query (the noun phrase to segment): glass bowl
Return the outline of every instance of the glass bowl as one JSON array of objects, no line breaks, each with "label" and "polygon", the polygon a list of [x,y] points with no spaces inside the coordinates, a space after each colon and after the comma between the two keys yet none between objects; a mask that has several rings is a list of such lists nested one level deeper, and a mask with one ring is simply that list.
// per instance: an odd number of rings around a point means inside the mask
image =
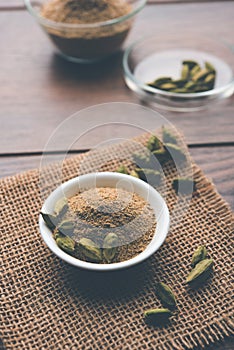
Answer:
[{"label": "glass bowl", "polygon": [[[141,40],[135,43],[126,50],[123,59],[123,64],[125,81],[129,88],[139,95],[141,99],[155,104],[159,107],[170,110],[187,111],[200,109],[216,101],[230,96],[234,90],[234,80],[233,76],[234,66],[234,62],[233,51],[225,44],[214,39],[202,36],[196,36],[185,33],[178,33],[165,36],[168,39],[164,40],[161,36],[152,37]],[[209,61],[216,69],[216,76],[215,85],[213,89],[204,92],[186,93],[178,93],[166,91],[147,85],[149,83],[162,76],[168,76],[174,79],[179,79],[183,60],[194,60],[203,65],[205,61]]]},{"label": "glass bowl", "polygon": [[121,17],[115,18],[107,21],[87,24],[76,24],[56,22],[41,16],[40,12],[41,8],[49,0],[40,0],[36,1],[28,0],[24,0],[26,6],[29,12],[49,36],[57,51],[59,53],[65,58],[71,61],[81,63],[87,63],[100,60],[112,54],[120,49],[130,30],[135,16],[144,6],[147,0],[125,0],[131,6],[132,11]]}]

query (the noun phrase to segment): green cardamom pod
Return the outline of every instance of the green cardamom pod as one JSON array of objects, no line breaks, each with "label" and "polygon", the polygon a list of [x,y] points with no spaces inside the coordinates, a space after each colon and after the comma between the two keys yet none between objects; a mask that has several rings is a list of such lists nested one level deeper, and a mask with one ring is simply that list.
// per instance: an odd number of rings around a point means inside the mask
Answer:
[{"label": "green cardamom pod", "polygon": [[197,73],[201,71],[201,68],[198,64],[192,68],[190,72],[190,75],[193,79],[193,76],[197,74]]},{"label": "green cardamom pod", "polygon": [[124,174],[127,174],[128,176],[129,172],[126,166],[124,165],[120,165],[116,170],[116,172]]},{"label": "green cardamom pod", "polygon": [[156,157],[157,160],[161,166],[170,160],[170,158],[164,148],[153,152],[153,156]]},{"label": "green cardamom pod", "polygon": [[57,201],[55,205],[54,210],[56,214],[56,215],[60,217],[61,220],[63,217],[67,212],[69,208],[68,203],[67,205],[67,200],[64,196],[63,198],[61,198]]},{"label": "green cardamom pod", "polygon": [[204,246],[199,246],[194,252],[193,254],[191,263],[192,267],[195,267],[196,264],[205,259],[206,259],[207,253],[206,247]]},{"label": "green cardamom pod", "polygon": [[53,231],[56,227],[56,226],[58,223],[58,217],[57,217],[54,215],[48,214],[41,212],[39,213],[42,215],[43,219],[45,222],[48,228]]},{"label": "green cardamom pod", "polygon": [[178,93],[190,93],[190,91],[189,91],[185,88],[178,88],[171,90],[171,92]]},{"label": "green cardamom pod", "polygon": [[175,191],[177,195],[179,191],[180,194],[192,194],[193,192],[196,188],[196,184],[194,180],[189,178],[185,178],[181,177],[182,178],[177,178],[173,180],[172,185],[172,186]]},{"label": "green cardamom pod", "polygon": [[136,172],[137,172],[139,178],[144,181],[148,183],[153,186],[157,186],[160,182],[161,180],[161,176],[160,172],[152,169],[136,168]]},{"label": "green cardamom pod", "polygon": [[213,263],[213,259],[205,259],[196,264],[196,265],[187,277],[186,282],[190,284],[197,282],[198,283],[205,281],[209,276],[209,275],[212,270]]},{"label": "green cardamom pod", "polygon": [[205,92],[209,90],[210,90],[210,88],[208,84],[202,83],[203,84],[198,84],[194,87],[193,92]]},{"label": "green cardamom pod", "polygon": [[196,85],[193,81],[188,81],[184,87],[185,88],[189,91],[187,92],[192,92],[193,88],[194,89]]},{"label": "green cardamom pod", "polygon": [[204,81],[206,82],[204,83],[211,83],[212,81],[212,84],[215,80],[215,74],[211,73],[208,75],[207,76]]},{"label": "green cardamom pod", "polygon": [[161,148],[162,146],[162,144],[160,140],[154,135],[152,135],[149,139],[147,143],[147,148],[152,152],[157,150]]},{"label": "green cardamom pod", "polygon": [[190,70],[199,64],[195,61],[191,60],[185,60],[181,63],[184,65],[188,65]]},{"label": "green cardamom pod", "polygon": [[158,87],[162,84],[167,83],[172,81],[173,80],[169,77],[161,77],[155,80],[151,83],[147,84],[153,87],[159,88]]},{"label": "green cardamom pod", "polygon": [[69,237],[63,236],[59,236],[58,238],[57,236],[56,242],[59,248],[61,248],[61,249],[69,254],[72,254],[74,252],[75,248],[75,241],[73,240]]},{"label": "green cardamom pod", "polygon": [[108,233],[103,242],[103,255],[105,259],[106,259],[108,263],[112,262],[117,253],[117,249],[119,242],[118,236],[114,233]]},{"label": "green cardamom pod", "polygon": [[102,254],[101,250],[92,240],[85,238],[81,238],[79,242],[79,248],[85,257],[94,262],[101,262],[102,258]]},{"label": "green cardamom pod", "polygon": [[156,286],[156,292],[161,301],[167,305],[167,306],[174,307],[176,306],[176,298],[171,289],[171,288],[164,283],[162,282],[158,282]]},{"label": "green cardamom pod", "polygon": [[172,314],[170,310],[166,308],[159,308],[155,309],[150,309],[145,311],[144,313],[145,321],[156,325],[163,324],[169,320],[169,318]]},{"label": "green cardamom pod", "polygon": [[159,89],[167,91],[169,91],[176,88],[177,87],[176,84],[175,84],[171,82],[172,83],[165,83],[159,86]]},{"label": "green cardamom pod", "polygon": [[184,153],[181,148],[176,145],[169,143],[165,143],[164,145],[165,149],[171,158],[173,159],[175,163],[178,162],[182,162],[186,160],[186,157]]},{"label": "green cardamom pod", "polygon": [[175,84],[177,88],[182,88],[186,85],[187,81],[186,79],[179,79],[177,80],[173,80],[173,84]]},{"label": "green cardamom pod", "polygon": [[136,166],[143,168],[149,168],[150,166],[151,160],[149,154],[140,154],[134,153],[133,156],[133,160]]},{"label": "green cardamom pod", "polygon": [[75,224],[74,221],[68,220],[70,219],[66,219],[62,221],[57,228],[59,232],[63,234],[64,235],[66,235],[71,236],[73,233],[75,228]]},{"label": "green cardamom pod", "polygon": [[214,67],[211,63],[206,61],[205,64],[206,69],[210,71],[210,72],[214,72],[215,74],[216,71]]},{"label": "green cardamom pod", "polygon": [[135,170],[132,170],[130,173],[130,175],[134,177],[139,178],[139,176]]},{"label": "green cardamom pod", "polygon": [[163,141],[164,143],[177,144],[178,141],[176,137],[171,131],[167,129],[163,126],[162,129],[162,135]]},{"label": "green cardamom pod", "polygon": [[208,75],[205,79],[205,83],[208,85],[209,89],[213,89],[214,88],[215,80],[215,74],[212,73]]},{"label": "green cardamom pod", "polygon": [[195,82],[204,81],[206,77],[210,74],[210,71],[204,68],[205,69],[201,69],[200,71],[193,75],[192,80]]},{"label": "green cardamom pod", "polygon": [[184,80],[188,80],[190,76],[190,72],[189,65],[185,64],[184,63],[182,68],[181,75],[181,79]]}]

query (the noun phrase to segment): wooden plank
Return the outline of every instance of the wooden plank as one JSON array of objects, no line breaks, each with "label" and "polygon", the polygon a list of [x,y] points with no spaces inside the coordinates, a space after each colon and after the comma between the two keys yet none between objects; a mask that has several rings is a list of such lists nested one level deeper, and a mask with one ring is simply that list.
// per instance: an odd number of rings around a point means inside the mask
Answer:
[{"label": "wooden plank", "polygon": [[192,156],[195,161],[205,173],[207,177],[211,179],[215,185],[218,191],[231,206],[234,210],[234,175],[233,171],[234,167],[234,147],[213,147],[209,148],[195,148],[190,150]]},{"label": "wooden plank", "polygon": [[[17,12],[0,12],[0,26],[1,30],[0,43],[1,50],[0,61],[1,66],[0,77],[1,82],[0,95],[0,118],[1,122],[0,135],[0,153],[22,151],[35,151],[42,150],[49,137],[56,127],[66,118],[78,110],[88,106],[105,102],[120,101],[139,102],[138,98],[125,86],[122,75],[121,60],[121,54],[110,60],[97,66],[80,66],[68,63],[53,55],[49,41],[30,15],[25,11]],[[167,31],[182,30],[194,27],[202,36],[212,34],[218,40],[225,38],[226,42],[232,43],[233,3],[229,2],[211,3],[158,5],[147,6],[139,16],[128,40],[127,45],[143,35],[150,35],[160,33],[162,40],[167,40]],[[234,129],[233,112],[233,98],[225,101],[216,106],[212,106],[209,110],[190,113],[174,113],[162,111],[160,112],[184,132],[188,143],[227,141],[233,140]],[[98,133],[96,137],[98,142]]]},{"label": "wooden plank", "polygon": [[31,156],[29,157],[14,157],[0,158],[0,178],[5,177],[12,176],[17,174],[34,168],[38,168],[40,165],[40,161],[41,157],[39,156]]},{"label": "wooden plank", "polygon": [[[234,165],[234,147],[213,147],[211,148],[196,148],[190,149],[191,154],[197,164],[199,165],[206,175],[209,178],[213,181],[216,186],[218,191],[231,206],[234,210],[234,175],[233,171]],[[41,156],[32,156],[28,157],[8,157],[0,158],[0,177],[15,175],[16,173],[28,170],[32,168],[36,168],[40,166]]]}]

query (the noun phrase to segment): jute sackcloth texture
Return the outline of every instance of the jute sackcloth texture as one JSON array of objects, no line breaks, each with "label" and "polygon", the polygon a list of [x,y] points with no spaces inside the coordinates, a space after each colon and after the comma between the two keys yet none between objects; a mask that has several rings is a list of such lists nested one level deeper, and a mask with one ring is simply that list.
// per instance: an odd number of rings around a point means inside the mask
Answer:
[{"label": "jute sackcloth texture", "polygon": [[[139,350],[143,349],[174,350],[191,349],[199,345],[204,346],[231,334],[233,329],[233,311],[231,302],[233,293],[232,278],[232,256],[231,245],[233,229],[233,217],[230,209],[203,174],[196,164],[192,163],[193,174],[197,185],[197,190],[192,197],[184,213],[183,197],[176,207],[177,197],[169,185],[165,197],[171,213],[175,209],[174,217],[182,217],[176,224],[172,224],[168,238],[158,252],[145,262],[127,270],[109,273],[98,273],[83,271],[68,265],[53,255],[42,240],[38,227],[38,216],[42,204],[39,181],[39,170],[34,170],[0,181],[1,191],[1,249],[2,271],[1,294],[1,334],[5,349],[24,350],[34,349],[41,350],[75,350],[79,349],[90,350]],[[162,306],[155,293],[155,283],[161,280],[171,286],[177,297],[178,306],[168,325],[157,328],[149,327],[144,321],[143,310]],[[193,291],[185,285],[185,279],[191,268],[190,264],[193,250],[201,244],[205,244],[210,255],[215,261],[213,278],[202,288]],[[101,152],[76,156],[66,160],[63,165],[63,181],[77,176],[79,165],[83,161],[82,172],[93,171],[92,161],[100,160]],[[115,145],[108,149],[108,157],[123,153],[127,151],[127,146]],[[50,190],[50,182],[56,167],[55,165],[44,170],[43,177]],[[106,151],[103,151],[103,170],[115,170],[117,160],[105,161]],[[169,169],[166,175],[167,183],[171,183],[174,173]]]}]

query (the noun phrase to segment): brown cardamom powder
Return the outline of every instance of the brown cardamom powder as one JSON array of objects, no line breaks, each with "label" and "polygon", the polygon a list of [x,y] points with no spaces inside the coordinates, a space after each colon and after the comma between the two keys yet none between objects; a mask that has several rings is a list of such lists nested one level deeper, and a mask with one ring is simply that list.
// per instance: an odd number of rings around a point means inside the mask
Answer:
[{"label": "brown cardamom powder", "polygon": [[[75,223],[75,229],[72,237],[76,243],[82,238],[86,238],[92,240],[98,247],[102,248],[104,239],[108,233],[114,233],[118,236],[119,244],[117,248],[117,254],[112,262],[119,262],[131,259],[142,252],[152,240],[156,226],[156,220],[154,212],[150,204],[141,197],[135,193],[131,193],[125,190],[106,187],[100,188],[90,189],[70,198],[67,202],[70,208],[67,218],[72,219]],[[74,256],[82,260],[87,260],[77,248]]]},{"label": "brown cardamom powder", "polygon": [[96,59],[104,57],[119,49],[126,37],[130,29],[132,23],[132,19],[128,19],[117,23],[106,25],[96,25],[93,27],[68,27],[58,24],[79,25],[86,25],[95,24],[119,18],[128,14],[132,11],[131,5],[125,0],[50,0],[43,5],[40,12],[41,16],[59,25],[55,26],[44,24],[44,28],[47,32],[52,40],[62,53],[67,56],[82,59]]}]

